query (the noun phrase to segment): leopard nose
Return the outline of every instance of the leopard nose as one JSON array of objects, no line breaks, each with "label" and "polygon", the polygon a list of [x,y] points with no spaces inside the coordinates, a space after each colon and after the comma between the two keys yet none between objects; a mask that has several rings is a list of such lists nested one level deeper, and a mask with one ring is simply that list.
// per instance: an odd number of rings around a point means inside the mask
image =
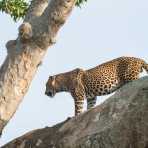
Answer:
[{"label": "leopard nose", "polygon": [[48,91],[49,92],[45,91],[45,95],[49,96],[50,98],[52,96],[52,92]]}]

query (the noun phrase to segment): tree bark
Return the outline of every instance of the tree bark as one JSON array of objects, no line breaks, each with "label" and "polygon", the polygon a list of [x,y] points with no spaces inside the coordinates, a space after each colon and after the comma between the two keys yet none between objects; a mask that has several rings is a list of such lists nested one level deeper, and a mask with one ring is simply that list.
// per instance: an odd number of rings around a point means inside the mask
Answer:
[{"label": "tree bark", "polygon": [[9,41],[6,45],[7,51],[7,56],[5,60],[0,69],[0,134],[17,109],[19,105],[27,91],[32,80],[46,52],[48,47],[55,43],[55,38],[57,33],[60,28],[65,22],[75,4],[75,0],[33,0],[27,13],[23,23],[19,28],[19,33],[17,39]]},{"label": "tree bark", "polygon": [[31,148],[29,147],[38,148],[148,148],[148,87],[148,77],[147,77],[131,82],[119,89],[114,95],[109,98],[102,104],[78,116],[64,122],[56,125],[52,127],[48,127],[41,129],[35,130],[24,135],[14,140],[2,147],[3,148]]}]

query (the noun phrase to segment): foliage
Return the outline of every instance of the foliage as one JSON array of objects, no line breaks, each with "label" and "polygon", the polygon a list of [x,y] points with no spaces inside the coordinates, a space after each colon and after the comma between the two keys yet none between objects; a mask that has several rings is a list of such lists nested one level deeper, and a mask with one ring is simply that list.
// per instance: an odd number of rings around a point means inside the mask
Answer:
[{"label": "foliage", "polygon": [[13,19],[15,21],[19,20],[20,18],[24,18],[24,17],[29,5],[26,1],[25,3],[25,0],[1,0],[0,3],[0,11],[4,12],[10,15]]},{"label": "foliage", "polygon": [[87,0],[76,0],[76,4],[75,5],[79,7],[85,2],[87,2]]},{"label": "foliage", "polygon": [[[29,3],[24,0],[0,0],[0,11],[4,12],[8,14],[12,17],[15,22],[22,18],[24,18],[25,15],[28,9],[29,5]],[[81,5],[82,4],[88,0],[76,0],[76,6],[80,7]]]}]

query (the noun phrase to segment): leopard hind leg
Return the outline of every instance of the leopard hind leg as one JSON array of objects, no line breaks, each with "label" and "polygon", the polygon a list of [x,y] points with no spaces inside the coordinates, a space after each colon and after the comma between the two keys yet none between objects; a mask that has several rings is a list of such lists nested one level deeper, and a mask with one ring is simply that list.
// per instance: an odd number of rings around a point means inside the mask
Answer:
[{"label": "leopard hind leg", "polygon": [[92,98],[87,98],[87,110],[88,110],[94,107],[96,103],[97,97],[96,96]]}]

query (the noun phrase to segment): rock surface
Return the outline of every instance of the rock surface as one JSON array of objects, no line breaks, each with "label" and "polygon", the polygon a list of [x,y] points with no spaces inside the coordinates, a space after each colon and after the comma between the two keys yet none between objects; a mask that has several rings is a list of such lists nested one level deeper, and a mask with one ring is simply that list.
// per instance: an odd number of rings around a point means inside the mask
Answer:
[{"label": "rock surface", "polygon": [[16,139],[1,148],[148,148],[148,77],[143,77],[143,78],[127,84],[117,91],[113,96],[109,98],[102,104],[84,113],[77,117],[72,118],[54,126],[36,130]]}]

